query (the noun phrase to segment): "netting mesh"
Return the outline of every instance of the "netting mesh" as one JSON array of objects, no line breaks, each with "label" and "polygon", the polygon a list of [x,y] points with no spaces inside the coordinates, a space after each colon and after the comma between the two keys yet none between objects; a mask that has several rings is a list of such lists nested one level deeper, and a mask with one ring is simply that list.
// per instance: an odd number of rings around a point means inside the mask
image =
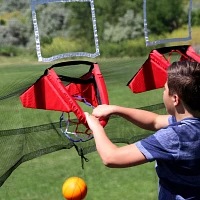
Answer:
[{"label": "netting mesh", "polygon": [[[3,115],[0,133],[0,147],[2,152],[0,156],[1,162],[0,174],[1,186],[15,168],[24,162],[49,153],[63,149],[76,148],[78,155],[83,156],[96,150],[95,145],[93,140],[75,144],[66,137],[60,130],[59,118],[62,112],[31,109],[24,108],[21,104],[19,97],[24,90],[36,81],[43,71],[44,67],[43,66],[27,67],[28,66],[20,67],[2,67],[0,68],[2,80],[4,80],[1,84],[0,111]],[[105,76],[105,81],[107,85],[108,91],[117,93],[109,100],[114,104],[117,103],[117,99],[122,96],[127,102],[125,105],[134,104],[134,99],[133,95],[125,85],[132,72],[133,68],[131,67],[133,63],[131,59],[127,59],[126,71],[121,75],[122,67],[116,67],[116,59],[111,62],[99,62]],[[152,133],[138,128],[120,117],[115,116],[111,117],[105,129],[111,140],[115,143],[132,143],[151,134]],[[161,99],[152,106],[153,98],[150,102],[146,102],[146,106],[141,108],[144,109],[157,112],[158,113],[165,113],[164,106],[161,102]],[[112,83],[117,87],[124,87],[123,94],[121,90],[115,91],[113,90]],[[14,73],[20,73],[20,78],[18,77],[11,79],[12,73],[11,75],[10,70]],[[142,94],[136,98],[143,98]],[[71,73],[76,73],[72,69]],[[76,121],[75,116],[72,120]],[[80,68],[81,72],[84,69]],[[160,93],[159,91],[155,93]]]}]

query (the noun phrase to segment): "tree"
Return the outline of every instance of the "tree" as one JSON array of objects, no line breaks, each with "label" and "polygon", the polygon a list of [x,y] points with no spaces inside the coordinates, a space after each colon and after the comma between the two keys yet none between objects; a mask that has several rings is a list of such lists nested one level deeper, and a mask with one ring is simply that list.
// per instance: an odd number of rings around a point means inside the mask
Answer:
[{"label": "tree", "polygon": [[187,16],[185,12],[185,3],[183,3],[183,0],[169,0],[165,1],[161,0],[160,1],[156,0],[150,0],[152,1],[148,1],[146,9],[147,13],[147,19],[148,29],[149,29],[151,33],[158,35],[168,32],[170,33],[174,30],[179,28],[185,23]]},{"label": "tree", "polygon": [[[136,14],[135,10],[139,10],[142,8],[137,6],[139,5],[139,2],[141,7],[141,0],[127,0],[123,1],[119,0],[111,0],[107,1],[97,0],[95,2],[95,11],[97,27],[98,36],[99,40],[104,41],[111,36],[108,36],[115,30],[119,30],[120,28],[124,28],[123,22],[120,22],[120,19],[124,17],[128,19],[132,14],[129,11],[127,14],[127,10],[133,10],[134,14],[135,17],[137,15]],[[85,38],[88,42],[93,43],[94,40],[92,23],[91,16],[90,5],[86,3],[74,3],[70,4],[70,6],[71,11],[72,9],[72,14],[70,18],[71,36],[78,38]],[[117,40],[121,37],[124,39],[124,37],[118,35],[112,36],[118,38]],[[128,25],[128,32],[129,32],[131,24],[129,22]]]},{"label": "tree", "polygon": [[116,42],[120,42],[124,40],[126,40],[135,39],[143,35],[143,20],[140,14],[135,13],[133,10],[127,10],[123,17],[119,17],[118,22],[116,25],[113,25],[107,22],[106,25],[104,32],[104,39],[105,41]]},{"label": "tree", "polygon": [[3,0],[0,7],[0,12],[11,12],[19,10],[17,11],[21,10],[22,12],[22,10],[30,8],[30,4],[29,0],[5,0],[7,1]]},{"label": "tree", "polygon": [[40,5],[39,7],[40,8],[36,10],[38,25],[40,32],[40,36],[43,37],[51,37],[49,38],[55,37],[59,34],[58,33],[62,32],[63,35],[67,36],[68,23],[68,19],[70,14],[71,13],[69,9],[66,9],[63,5],[63,3],[53,3],[51,4]]},{"label": "tree", "polygon": [[26,25],[15,19],[10,19],[7,23],[7,25],[1,26],[0,37],[0,42],[1,40],[4,45],[2,46],[23,46],[25,47],[28,42],[28,33],[26,27]]},{"label": "tree", "polygon": [[69,3],[65,5],[71,10],[71,14],[69,18],[69,26],[68,28],[70,37],[76,39],[83,39],[87,41],[88,41],[89,44],[93,44],[94,42],[94,38],[92,21],[91,12],[91,8],[89,2],[72,2],[74,3]]},{"label": "tree", "polygon": [[192,26],[199,26],[200,24],[200,9],[193,11],[192,14]]}]

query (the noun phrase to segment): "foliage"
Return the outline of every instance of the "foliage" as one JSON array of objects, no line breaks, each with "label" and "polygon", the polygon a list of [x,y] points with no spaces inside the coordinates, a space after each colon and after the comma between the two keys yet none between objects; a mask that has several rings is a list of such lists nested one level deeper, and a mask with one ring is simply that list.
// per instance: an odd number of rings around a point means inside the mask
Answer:
[{"label": "foliage", "polygon": [[192,14],[192,26],[199,26],[200,24],[200,9],[193,11]]},{"label": "foliage", "polygon": [[12,12],[18,10],[23,10],[28,8],[30,3],[28,0],[16,0],[18,1],[12,0],[7,0],[5,1],[3,0],[0,7],[0,12]]},{"label": "foliage", "polygon": [[[111,57],[112,56],[143,56],[149,49],[145,47],[143,25],[143,2],[140,0],[108,0],[110,1],[94,0],[98,38],[100,45],[100,50],[101,56]],[[80,44],[88,49],[94,49],[94,37],[90,6],[90,2],[73,2],[69,3],[60,2],[36,5],[36,12],[39,30],[40,42],[43,49],[48,52],[47,46],[55,45],[55,38],[65,38],[69,44],[75,45],[80,49]],[[18,0],[20,1],[10,0],[5,1],[0,0],[2,6],[0,8],[0,43],[1,47],[7,46],[24,47],[25,52],[28,48],[32,53],[35,49],[35,39],[30,7],[30,1],[26,0]],[[170,33],[178,29],[187,23],[187,10],[188,0],[169,0],[162,1],[152,0],[147,2],[147,18],[149,33],[157,36]],[[195,9],[192,16],[192,25],[199,25],[200,17],[199,10]],[[58,50],[58,44],[54,48]],[[197,1],[195,5],[199,5]]]},{"label": "foliage", "polygon": [[71,38],[65,39],[67,38],[61,37],[55,37],[50,44],[45,44],[42,48],[42,53],[44,57],[48,57],[53,55],[67,53],[71,52],[75,52],[79,51],[82,52],[86,52],[86,48],[89,52],[90,46],[86,41],[78,39],[75,40]]},{"label": "foliage", "polygon": [[[95,1],[95,7],[96,19],[98,35],[100,41],[106,41],[110,38],[114,41],[119,41],[123,40],[127,38],[132,39],[136,35],[143,33],[143,30],[140,29],[142,16],[137,11],[143,8],[137,6],[139,1],[123,1],[117,0],[103,1],[97,0],[99,1]],[[71,24],[70,23],[71,29],[71,36],[82,38],[86,36],[86,39],[89,43],[94,40],[92,23],[91,19],[91,15],[90,8],[89,4],[84,3],[81,6],[74,3],[69,6],[72,11]],[[119,33],[121,28],[126,30],[123,34]],[[137,22],[139,23],[137,27],[133,27]],[[134,19],[135,16],[138,19]]]},{"label": "foliage", "polygon": [[77,3],[69,4],[69,8],[71,11],[71,15],[69,19],[69,27],[70,27],[69,31],[69,35],[70,37],[75,39],[78,38],[85,38],[89,44],[93,44],[94,38],[92,22],[91,14],[91,10],[90,5],[88,2],[84,3],[83,2],[81,3]]},{"label": "foliage", "polygon": [[6,46],[1,48],[0,49],[0,56],[3,56],[10,57],[18,55],[19,51],[19,49],[14,48],[16,47],[10,46]]},{"label": "foliage", "polygon": [[43,37],[47,37],[47,36],[51,38],[57,36],[60,31],[61,33],[61,30],[66,37],[68,36],[68,35],[66,30],[69,25],[68,23],[68,19],[70,14],[70,10],[65,9],[62,4],[63,3],[56,3],[58,4],[41,5],[37,7],[39,7],[36,11],[37,15],[37,19],[39,28],[40,32],[40,36]]},{"label": "foliage", "polygon": [[15,20],[11,19],[7,21],[7,26],[3,26],[1,27],[0,36],[0,41],[3,41],[5,44],[5,46],[23,46],[25,47],[28,41],[28,37],[26,37],[30,34],[28,34],[26,25],[21,22],[17,20]]},{"label": "foliage", "polygon": [[118,23],[115,25],[113,25],[108,22],[105,23],[104,39],[105,41],[116,42],[120,42],[124,40],[137,39],[137,38],[142,36],[143,34],[143,21],[141,15],[134,13],[134,10],[127,10],[124,16],[118,18]]},{"label": "foliage", "polygon": [[[184,11],[185,5],[182,0],[178,0],[174,1],[175,0],[161,1],[153,0],[148,3],[147,6],[146,10],[148,14],[147,18],[148,28],[149,28],[149,32],[159,35],[165,33],[170,33],[174,30],[179,28],[184,24],[185,24],[187,20],[187,16],[185,12]],[[186,19],[186,21],[183,20]]]}]

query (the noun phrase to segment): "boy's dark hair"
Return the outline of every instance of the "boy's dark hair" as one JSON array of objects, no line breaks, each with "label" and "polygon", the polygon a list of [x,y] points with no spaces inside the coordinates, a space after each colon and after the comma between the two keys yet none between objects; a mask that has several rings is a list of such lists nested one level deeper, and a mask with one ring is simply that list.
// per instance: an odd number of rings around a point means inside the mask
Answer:
[{"label": "boy's dark hair", "polygon": [[200,111],[200,63],[188,61],[179,61],[171,64],[172,65],[168,67],[168,78],[167,82],[169,90],[169,95],[172,95],[176,93],[187,106],[194,111]]}]

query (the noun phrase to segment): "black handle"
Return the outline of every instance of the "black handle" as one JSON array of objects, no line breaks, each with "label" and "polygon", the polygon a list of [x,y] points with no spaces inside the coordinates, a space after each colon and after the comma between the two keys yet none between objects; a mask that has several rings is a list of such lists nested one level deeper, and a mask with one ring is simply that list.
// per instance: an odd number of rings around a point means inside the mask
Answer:
[{"label": "black handle", "polygon": [[182,45],[180,46],[176,46],[164,47],[156,49],[159,53],[163,54],[171,52],[173,50],[179,50],[180,52],[185,54],[189,46],[190,45]]},{"label": "black handle", "polygon": [[94,63],[89,61],[76,60],[74,61],[69,61],[57,63],[51,66],[49,69],[56,67],[61,67],[73,65],[78,65],[83,64],[88,65],[92,67],[93,67]]}]

